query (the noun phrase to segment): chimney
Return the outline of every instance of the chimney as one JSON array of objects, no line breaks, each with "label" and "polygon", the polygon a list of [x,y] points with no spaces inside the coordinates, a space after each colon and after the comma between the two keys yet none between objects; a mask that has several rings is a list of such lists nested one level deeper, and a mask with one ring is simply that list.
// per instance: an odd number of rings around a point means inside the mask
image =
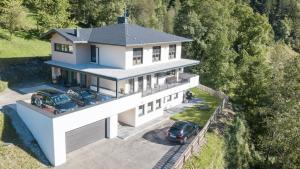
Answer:
[{"label": "chimney", "polygon": [[120,17],[118,17],[118,24],[127,24],[128,22],[128,18],[124,16]]},{"label": "chimney", "polygon": [[79,37],[80,35],[80,28],[76,27],[76,29],[74,29],[74,33],[76,37]]},{"label": "chimney", "polygon": [[128,10],[127,11],[126,6],[124,12],[123,16],[121,16],[117,18],[118,20],[118,24],[127,24],[128,23],[128,19],[129,15]]}]

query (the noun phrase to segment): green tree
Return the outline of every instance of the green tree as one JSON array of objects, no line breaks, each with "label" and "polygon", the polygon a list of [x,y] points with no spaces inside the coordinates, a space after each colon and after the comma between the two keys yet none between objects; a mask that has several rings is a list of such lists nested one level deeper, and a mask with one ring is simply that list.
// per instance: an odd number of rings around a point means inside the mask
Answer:
[{"label": "green tree", "polygon": [[10,40],[12,39],[12,35],[16,32],[15,31],[23,27],[24,23],[24,20],[26,16],[25,8],[22,5],[22,1],[20,0],[7,0],[2,2],[0,9],[1,12],[0,21],[9,32],[10,34]]},{"label": "green tree", "polygon": [[194,68],[192,72],[199,74],[201,78],[201,82],[204,84],[229,93],[233,90],[235,78],[235,69],[234,60],[236,56],[236,52],[232,49],[232,44],[236,36],[235,29],[235,22],[231,16],[232,9],[231,6],[234,6],[234,1],[216,1],[214,0],[210,1],[202,0],[198,1],[188,0],[182,2],[182,5],[175,20],[175,25],[174,30],[176,34],[186,37],[191,37],[194,41],[191,43],[184,46],[184,55],[188,58],[196,59],[200,61],[200,65]]},{"label": "green tree", "polygon": [[38,28],[41,32],[43,32],[49,29],[54,28],[64,28],[74,24],[72,20],[70,20],[70,11],[69,13],[70,8],[70,4],[69,4],[68,0],[35,0],[37,1],[32,1],[32,6],[34,6],[34,10],[36,11],[36,17]]}]

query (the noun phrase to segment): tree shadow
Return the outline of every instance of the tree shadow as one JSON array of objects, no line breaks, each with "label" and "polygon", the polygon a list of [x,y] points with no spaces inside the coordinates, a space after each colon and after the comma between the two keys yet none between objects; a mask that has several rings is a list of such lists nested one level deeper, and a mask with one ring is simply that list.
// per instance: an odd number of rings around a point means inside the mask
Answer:
[{"label": "tree shadow", "polygon": [[3,122],[3,129],[1,137],[1,140],[5,143],[10,143],[25,151],[28,155],[34,158],[40,162],[42,164],[47,166],[51,166],[50,162],[49,162],[37,143],[36,140],[32,140],[30,144],[32,144],[30,146],[34,148],[30,148],[25,145],[24,144],[18,134],[12,123],[12,119],[4,112],[7,112],[9,108],[7,107],[9,106],[4,106],[2,111],[5,113],[3,113],[4,117]]},{"label": "tree shadow", "polygon": [[10,36],[0,31],[0,39],[10,40]]},{"label": "tree shadow", "polygon": [[30,39],[41,39],[40,36],[41,36],[41,32],[37,31],[39,30],[33,29],[29,29],[31,30],[25,30],[27,31],[23,30],[17,31],[15,32],[15,36],[25,39],[29,40]]}]

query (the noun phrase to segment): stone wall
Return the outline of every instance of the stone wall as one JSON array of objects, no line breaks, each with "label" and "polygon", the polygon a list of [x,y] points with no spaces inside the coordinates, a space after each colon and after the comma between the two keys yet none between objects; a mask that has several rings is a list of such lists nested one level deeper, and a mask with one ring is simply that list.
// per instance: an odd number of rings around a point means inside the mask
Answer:
[{"label": "stone wall", "polygon": [[0,58],[0,80],[8,82],[8,85],[17,84],[22,82],[39,81],[49,81],[50,79],[51,74],[51,70],[49,66],[45,64],[44,65],[44,61],[49,60],[52,58],[50,57],[23,57],[21,58]]}]

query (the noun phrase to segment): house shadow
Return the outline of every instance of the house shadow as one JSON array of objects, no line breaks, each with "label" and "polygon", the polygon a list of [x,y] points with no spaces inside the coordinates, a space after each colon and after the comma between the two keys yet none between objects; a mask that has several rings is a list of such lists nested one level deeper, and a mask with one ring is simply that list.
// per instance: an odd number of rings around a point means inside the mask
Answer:
[{"label": "house shadow", "polygon": [[169,128],[170,127],[165,127],[163,128],[152,130],[146,133],[142,136],[144,139],[154,143],[159,144],[170,146],[174,146],[178,145],[178,143],[172,142],[167,139],[167,131]]},{"label": "house shadow", "polygon": [[8,83],[8,88],[9,88],[19,93],[21,93],[19,91],[14,89],[19,87],[23,87],[24,85],[31,86],[38,83],[45,82],[50,82],[51,78],[51,67],[45,64],[44,62],[51,59],[50,58],[49,56],[31,56],[29,57],[16,57],[4,58],[0,58],[0,80]]},{"label": "house shadow", "polygon": [[[47,159],[43,152],[36,141],[33,137],[30,132],[22,121],[17,114],[10,106],[15,106],[13,105],[7,105],[3,107],[1,111],[3,112],[3,124],[2,133],[0,136],[1,141],[8,144],[8,145],[12,144],[17,147],[21,149],[29,155],[38,161],[43,165],[47,167],[51,167],[50,163]],[[19,125],[16,127],[23,128],[22,131],[27,130],[28,134],[27,134],[30,139],[23,139],[21,138],[25,136],[20,136],[16,129],[16,128],[13,123],[14,120],[15,122],[23,125]]]}]

